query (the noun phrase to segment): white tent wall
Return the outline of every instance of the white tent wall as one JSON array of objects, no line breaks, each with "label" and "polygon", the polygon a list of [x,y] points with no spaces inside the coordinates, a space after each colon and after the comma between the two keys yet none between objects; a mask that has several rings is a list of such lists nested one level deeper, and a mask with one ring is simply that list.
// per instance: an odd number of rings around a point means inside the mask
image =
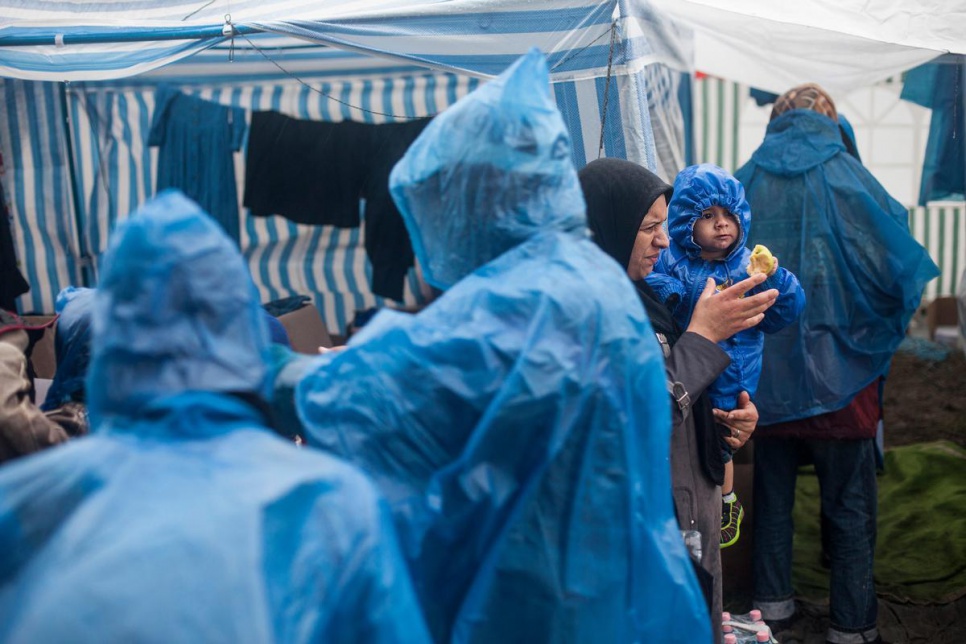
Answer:
[{"label": "white tent wall", "polygon": [[[94,284],[100,259],[113,226],[154,193],[158,151],[146,144],[153,113],[156,82],[169,82],[201,98],[250,110],[274,110],[302,119],[333,121],[348,119],[378,123],[394,119],[374,112],[409,118],[435,114],[465,95],[481,82],[477,78],[427,70],[409,70],[386,74],[383,67],[359,67],[366,57],[349,55],[349,75],[307,79],[306,85],[275,71],[256,82],[245,82],[245,73],[239,69],[235,79],[210,75],[189,78],[183,71],[150,75],[131,81],[70,83],[66,88],[57,83],[0,80],[0,144],[6,171],[2,179],[14,220],[15,243],[32,290],[19,301],[22,311],[51,312],[59,289],[83,283],[82,270],[88,270]],[[241,246],[264,302],[296,294],[311,294],[332,334],[343,334],[355,311],[384,304],[369,288],[369,265],[363,246],[362,230],[295,224],[281,217],[255,218],[240,210]],[[669,87],[649,88],[649,78],[662,78],[660,65],[651,65],[635,73],[556,83],[551,87],[573,139],[573,157],[578,168],[599,156],[625,157],[655,168],[655,149],[648,100],[666,113],[677,102]],[[73,172],[79,202],[75,218],[61,90],[69,110]],[[244,188],[245,150],[234,155],[240,205]],[[415,302],[413,279],[406,286],[405,303]],[[371,112],[348,107],[370,105]],[[322,94],[338,97],[348,105],[331,100]]]},{"label": "white tent wall", "polygon": [[[838,108],[852,122],[863,163],[893,196],[908,208],[911,231],[918,242],[923,245],[940,268],[942,274],[927,285],[924,295],[925,300],[956,293],[966,261],[966,202],[934,202],[925,207],[916,205],[929,125],[930,110],[900,99],[901,84],[893,78],[874,85],[832,94]],[[746,162],[761,142],[768,123],[771,105],[759,107],[750,96],[748,85],[708,76],[692,81],[696,161],[713,163],[733,172]]]}]

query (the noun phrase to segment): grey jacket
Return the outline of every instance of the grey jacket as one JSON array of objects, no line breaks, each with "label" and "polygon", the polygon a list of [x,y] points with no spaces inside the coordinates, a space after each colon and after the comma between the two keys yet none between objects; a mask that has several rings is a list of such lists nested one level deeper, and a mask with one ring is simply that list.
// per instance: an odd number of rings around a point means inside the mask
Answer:
[{"label": "grey jacket", "polygon": [[[689,402],[695,400],[729,365],[730,357],[714,343],[695,333],[684,333],[671,349],[665,346],[667,379],[672,390],[672,433],[671,460],[673,495],[679,525],[682,530],[695,530],[700,532],[702,550],[701,567],[711,575],[713,585],[712,602],[712,631],[716,642],[721,642],[722,583],[720,551],[721,507],[721,489],[704,474],[699,455],[695,423]],[[688,397],[679,404],[685,391]]]}]

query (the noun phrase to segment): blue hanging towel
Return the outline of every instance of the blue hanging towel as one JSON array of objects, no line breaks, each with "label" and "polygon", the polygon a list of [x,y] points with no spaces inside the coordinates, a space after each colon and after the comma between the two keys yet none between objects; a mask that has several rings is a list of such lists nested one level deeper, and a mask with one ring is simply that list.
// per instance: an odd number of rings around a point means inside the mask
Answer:
[{"label": "blue hanging towel", "polygon": [[246,127],[245,109],[229,107],[184,94],[168,86],[162,86],[155,92],[155,108],[148,140],[149,145],[159,147],[156,189],[158,193],[168,188],[177,188],[195,201],[218,222],[237,244],[240,238],[240,216],[233,153],[241,149]]}]

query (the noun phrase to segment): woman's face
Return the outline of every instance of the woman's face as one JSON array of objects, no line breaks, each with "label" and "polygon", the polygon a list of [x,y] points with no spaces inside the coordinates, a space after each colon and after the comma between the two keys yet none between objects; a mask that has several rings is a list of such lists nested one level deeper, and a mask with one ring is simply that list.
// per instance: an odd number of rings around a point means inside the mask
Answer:
[{"label": "woman's face", "polygon": [[669,246],[669,240],[664,225],[667,219],[667,205],[666,198],[663,194],[655,200],[645,216],[638,231],[627,268],[628,275],[634,281],[642,279],[651,273],[657,261],[661,251]]}]

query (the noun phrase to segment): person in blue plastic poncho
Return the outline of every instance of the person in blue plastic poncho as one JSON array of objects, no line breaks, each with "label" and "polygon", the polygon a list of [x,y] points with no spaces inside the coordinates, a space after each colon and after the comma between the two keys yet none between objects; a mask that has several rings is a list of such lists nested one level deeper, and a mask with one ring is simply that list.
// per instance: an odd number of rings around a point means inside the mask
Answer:
[{"label": "person in blue plastic poncho", "polygon": [[90,330],[94,297],[94,289],[67,287],[58,294],[56,305],[58,316],[54,341],[56,361],[56,371],[41,408],[49,418],[61,425],[72,436],[85,435],[88,430],[85,383],[90,360],[91,336]]},{"label": "person in blue plastic poncho", "polygon": [[131,216],[113,235],[93,303],[92,352],[86,390],[93,435],[18,461],[0,470],[0,641],[9,642],[310,642],[419,642],[428,640],[386,509],[364,475],[328,455],[298,449],[270,432],[261,401],[270,386],[266,324],[242,256],[216,223],[180,193],[166,192]]},{"label": "person in blue plastic poncho", "polygon": [[797,467],[801,455],[813,460],[820,484],[831,566],[829,642],[878,642],[873,566],[876,526],[875,436],[880,414],[881,381],[921,297],[923,286],[939,272],[927,253],[910,235],[906,211],[845,148],[833,100],[818,86],[811,84],[794,88],[777,100],[763,143],[736,176],[743,184],[756,219],[756,241],[769,247],[800,280],[809,301],[800,320],[766,339],[758,403],[761,419],[755,438],[755,603],[765,618],[781,627],[793,618],[795,608],[791,583],[792,511]]},{"label": "person in blue plastic poncho", "polygon": [[426,281],[444,293],[417,315],[382,310],[342,350],[320,356],[297,385],[296,400],[308,443],[343,456],[367,470],[391,502],[403,547],[434,638],[438,642],[548,642],[711,641],[710,620],[673,515],[669,465],[670,418],[661,354],[642,307],[624,271],[587,238],[585,211],[566,128],[549,92],[549,76],[544,57],[534,49],[503,73],[435,118],[393,170],[389,187],[403,216]]},{"label": "person in blue plastic poncho", "polygon": [[[749,291],[751,295],[773,289],[779,294],[760,323],[718,343],[732,361],[707,389],[712,406],[723,411],[735,410],[742,392],[754,400],[760,376],[764,335],[784,328],[799,316],[805,304],[804,292],[795,276],[775,261],[766,267],[750,267],[752,253],[745,245],[750,238],[752,214],[741,183],[723,169],[711,163],[686,167],[675,179],[672,197],[668,205],[669,247],[663,251],[648,280],[661,299],[667,301],[673,292],[681,299],[674,316],[681,328],[687,328],[696,305],[711,278],[719,291],[738,283],[756,269],[769,275],[765,281]],[[731,447],[722,441],[722,456],[725,464],[722,488],[722,523],[720,540],[721,548],[732,545],[739,539],[743,509],[734,492],[734,479]]]}]

